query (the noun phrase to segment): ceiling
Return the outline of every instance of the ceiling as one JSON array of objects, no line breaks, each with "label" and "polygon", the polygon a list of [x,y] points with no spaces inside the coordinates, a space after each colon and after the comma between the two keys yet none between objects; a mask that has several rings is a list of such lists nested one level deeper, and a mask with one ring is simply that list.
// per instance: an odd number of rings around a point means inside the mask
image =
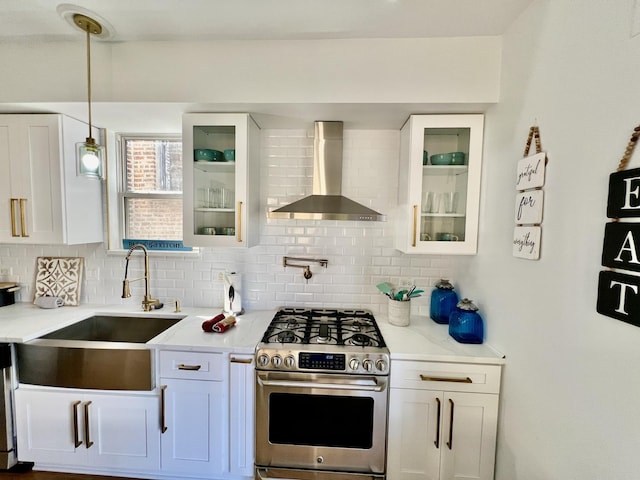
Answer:
[{"label": "ceiling", "polygon": [[[53,0],[0,0],[0,42],[40,42],[70,40],[83,41],[85,33],[74,26],[71,18],[73,13],[83,13],[99,21],[104,28],[103,34],[91,41],[115,42],[160,41],[273,40],[452,37],[501,35],[534,0],[77,0],[73,3],[59,3]],[[345,128],[399,128],[410,113],[459,113],[456,108],[470,108],[444,105],[366,105],[235,105],[155,104],[136,105],[134,114],[123,117],[122,104],[94,104],[94,124],[117,131],[140,131],[140,124],[157,133],[180,131],[180,119],[183,112],[212,111],[250,111],[261,127],[286,128],[319,118],[345,120]],[[68,104],[0,104],[0,112],[53,112],[64,113],[86,121],[86,105],[75,103]],[[473,111],[484,111],[487,105],[478,105]]]},{"label": "ceiling", "polygon": [[207,40],[314,39],[381,38],[412,38],[500,35],[533,0],[83,0],[76,0],[73,4],[44,0],[1,0],[0,38],[9,39],[59,40],[72,38],[83,33],[65,20],[69,11],[79,11],[100,20],[108,30],[103,36],[106,41]]}]

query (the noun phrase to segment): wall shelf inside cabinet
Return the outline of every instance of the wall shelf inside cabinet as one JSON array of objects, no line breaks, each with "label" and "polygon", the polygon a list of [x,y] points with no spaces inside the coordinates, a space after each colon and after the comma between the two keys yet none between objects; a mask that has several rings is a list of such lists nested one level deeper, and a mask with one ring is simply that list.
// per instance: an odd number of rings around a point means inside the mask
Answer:
[{"label": "wall shelf inside cabinet", "polygon": [[466,214],[460,213],[421,213],[421,217],[429,217],[450,218],[455,217],[458,218],[464,218]]},{"label": "wall shelf inside cabinet", "polygon": [[234,213],[236,209],[228,208],[213,208],[203,207],[199,207],[194,209],[195,211],[200,212],[207,212],[226,213]]},{"label": "wall shelf inside cabinet", "polygon": [[430,175],[459,175],[466,174],[468,170],[468,165],[423,165],[423,173]]},{"label": "wall shelf inside cabinet", "polygon": [[194,167],[199,170],[206,172],[217,172],[224,173],[228,172],[230,173],[234,172],[235,166],[235,162],[221,162],[199,161],[194,161]]}]

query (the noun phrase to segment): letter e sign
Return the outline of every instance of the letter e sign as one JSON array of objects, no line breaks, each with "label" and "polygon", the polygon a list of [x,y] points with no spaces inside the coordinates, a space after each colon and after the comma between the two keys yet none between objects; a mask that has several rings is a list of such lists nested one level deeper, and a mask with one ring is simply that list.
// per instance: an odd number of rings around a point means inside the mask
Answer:
[{"label": "letter e sign", "polygon": [[607,208],[607,216],[610,218],[640,217],[640,168],[612,173],[610,176],[609,183],[609,192]]}]

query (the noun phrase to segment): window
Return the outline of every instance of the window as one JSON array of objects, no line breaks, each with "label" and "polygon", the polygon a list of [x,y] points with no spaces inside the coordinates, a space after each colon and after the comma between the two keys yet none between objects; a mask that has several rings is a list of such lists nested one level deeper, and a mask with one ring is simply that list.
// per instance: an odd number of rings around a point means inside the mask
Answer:
[{"label": "window", "polygon": [[119,207],[121,227],[121,238],[143,240],[182,240],[182,195],[183,177],[182,144],[180,137],[146,136],[134,136],[120,135],[119,163],[121,174],[119,193]]}]

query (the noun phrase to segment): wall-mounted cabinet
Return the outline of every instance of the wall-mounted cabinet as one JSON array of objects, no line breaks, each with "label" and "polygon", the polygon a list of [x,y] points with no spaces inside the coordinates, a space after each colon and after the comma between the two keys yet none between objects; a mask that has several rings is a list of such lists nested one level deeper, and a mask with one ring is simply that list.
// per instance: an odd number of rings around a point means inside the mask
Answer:
[{"label": "wall-mounted cabinet", "polygon": [[259,239],[260,192],[259,177],[259,127],[248,114],[185,114],[183,120],[184,194],[183,239],[186,246],[250,247],[256,245]]},{"label": "wall-mounted cabinet", "polygon": [[412,115],[401,130],[401,145],[398,199],[399,209],[396,248],[405,253],[444,254],[476,254],[477,244],[484,116],[479,114],[469,115]]},{"label": "wall-mounted cabinet", "polygon": [[100,179],[77,175],[75,155],[75,143],[84,141],[87,136],[87,125],[72,118],[57,114],[6,114],[0,116],[0,224],[0,243],[39,244],[73,244],[103,242],[102,183]]}]

